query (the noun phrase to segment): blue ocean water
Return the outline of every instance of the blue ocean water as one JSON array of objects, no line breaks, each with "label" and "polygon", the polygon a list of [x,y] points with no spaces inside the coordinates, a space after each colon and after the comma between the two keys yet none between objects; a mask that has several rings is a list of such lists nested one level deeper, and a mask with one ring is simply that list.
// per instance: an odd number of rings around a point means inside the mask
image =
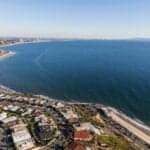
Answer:
[{"label": "blue ocean water", "polygon": [[14,56],[0,61],[0,84],[2,84],[18,91],[47,95],[54,98],[63,99],[67,101],[74,100],[101,103],[109,105],[119,109],[132,117],[137,118],[141,120],[148,125],[150,125],[150,42],[138,41],[92,40],[78,40],[74,41],[55,41],[44,43],[34,43],[18,45],[3,48],[5,49],[17,52]]}]

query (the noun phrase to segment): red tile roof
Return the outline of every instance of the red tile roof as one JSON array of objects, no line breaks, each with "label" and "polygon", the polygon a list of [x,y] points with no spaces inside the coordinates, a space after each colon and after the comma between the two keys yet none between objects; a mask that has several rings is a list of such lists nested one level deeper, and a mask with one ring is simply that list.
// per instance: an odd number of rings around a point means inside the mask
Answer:
[{"label": "red tile roof", "polygon": [[74,140],[86,141],[90,141],[92,139],[92,135],[87,131],[75,131],[74,134]]},{"label": "red tile roof", "polygon": [[81,142],[74,142],[69,146],[69,150],[86,150],[86,146],[85,145],[80,143]]}]

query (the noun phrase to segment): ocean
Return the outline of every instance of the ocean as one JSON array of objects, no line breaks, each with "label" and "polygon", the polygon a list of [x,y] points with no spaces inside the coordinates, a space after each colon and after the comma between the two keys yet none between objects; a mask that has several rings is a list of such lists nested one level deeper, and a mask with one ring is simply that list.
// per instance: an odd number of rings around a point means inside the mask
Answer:
[{"label": "ocean", "polygon": [[146,41],[114,40],[81,40],[59,41],[60,40],[48,42],[23,44],[2,48],[17,53],[13,56],[2,60],[0,60],[0,84],[4,85],[17,91],[30,93],[47,95],[53,98],[69,101],[74,101],[100,103],[114,107],[120,110],[131,117],[140,120],[150,126],[150,42]]}]

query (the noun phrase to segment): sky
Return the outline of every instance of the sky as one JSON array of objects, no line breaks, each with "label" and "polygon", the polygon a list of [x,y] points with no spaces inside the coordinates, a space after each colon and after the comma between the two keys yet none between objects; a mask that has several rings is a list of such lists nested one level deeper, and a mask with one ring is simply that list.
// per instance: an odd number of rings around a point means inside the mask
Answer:
[{"label": "sky", "polygon": [[70,38],[135,38],[139,37],[144,38],[150,38],[150,0],[0,0],[0,36],[14,36],[37,37],[47,37]]}]

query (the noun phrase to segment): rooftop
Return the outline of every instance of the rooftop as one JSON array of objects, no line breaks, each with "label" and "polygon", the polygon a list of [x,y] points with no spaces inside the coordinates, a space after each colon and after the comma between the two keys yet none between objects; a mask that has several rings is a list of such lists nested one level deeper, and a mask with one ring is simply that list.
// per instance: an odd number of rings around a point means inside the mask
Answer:
[{"label": "rooftop", "polygon": [[87,131],[75,131],[74,134],[74,140],[85,141],[90,141],[92,139],[92,135]]}]

